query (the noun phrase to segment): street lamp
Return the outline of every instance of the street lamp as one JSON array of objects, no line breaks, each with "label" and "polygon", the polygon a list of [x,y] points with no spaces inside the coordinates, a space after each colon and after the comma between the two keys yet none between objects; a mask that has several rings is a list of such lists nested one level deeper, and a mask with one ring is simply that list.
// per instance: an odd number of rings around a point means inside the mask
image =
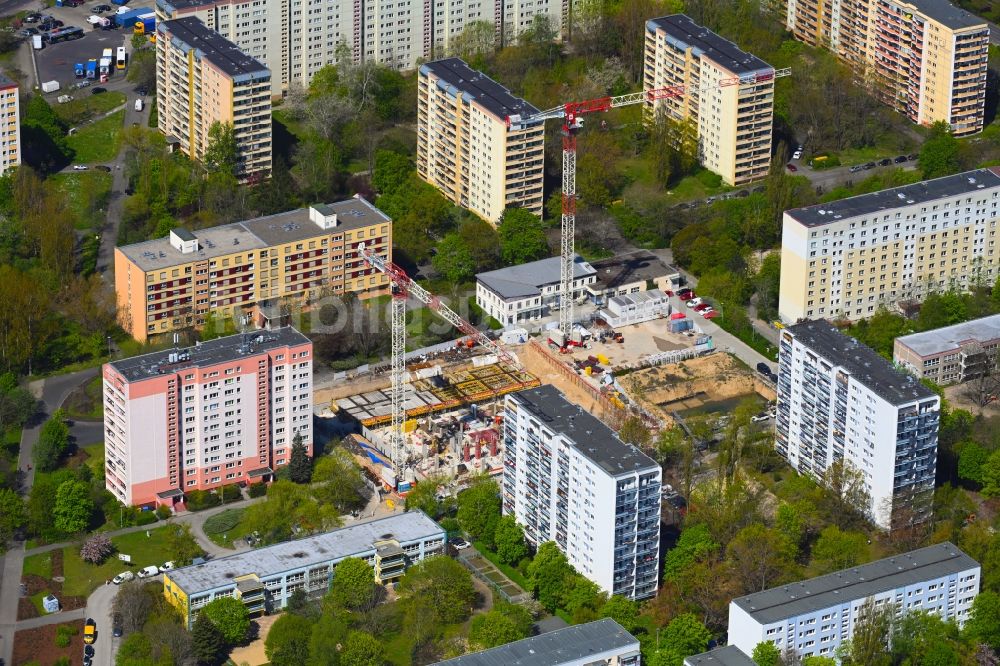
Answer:
[{"label": "street lamp", "polygon": [[111,336],[107,336],[108,349],[108,353],[109,359],[110,361],[112,354],[112,338]]}]

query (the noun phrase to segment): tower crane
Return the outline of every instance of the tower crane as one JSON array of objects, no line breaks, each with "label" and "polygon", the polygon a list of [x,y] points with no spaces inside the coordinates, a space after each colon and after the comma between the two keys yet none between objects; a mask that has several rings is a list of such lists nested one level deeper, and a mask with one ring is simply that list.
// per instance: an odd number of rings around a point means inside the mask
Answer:
[{"label": "tower crane", "polygon": [[[668,98],[683,97],[688,91],[683,84],[617,96],[610,96],[579,102],[570,102],[529,116],[513,115],[507,119],[508,128],[519,131],[537,123],[552,119],[562,119],[563,148],[561,242],[560,247],[560,296],[559,327],[566,339],[570,339],[573,320],[573,308],[572,289],[575,246],[576,184],[576,135],[583,126],[583,116],[590,113],[603,112],[616,108]],[[791,75],[790,68],[780,69],[721,79],[711,86],[690,91],[697,92],[738,85],[752,85]]]}]

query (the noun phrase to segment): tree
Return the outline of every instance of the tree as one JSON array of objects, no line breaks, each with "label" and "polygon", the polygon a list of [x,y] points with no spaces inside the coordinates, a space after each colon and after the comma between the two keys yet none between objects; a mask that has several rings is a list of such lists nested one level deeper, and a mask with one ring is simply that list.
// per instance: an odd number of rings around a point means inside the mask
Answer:
[{"label": "tree", "polygon": [[437,251],[432,260],[433,268],[450,282],[456,284],[464,282],[473,277],[479,268],[471,252],[461,235],[457,232],[453,232],[446,235],[437,245]]},{"label": "tree", "polygon": [[39,471],[51,471],[57,468],[64,456],[68,453],[70,446],[70,434],[69,427],[65,422],[62,410],[56,410],[48,421],[43,425],[39,434],[39,438],[33,449],[33,456],[35,465]]},{"label": "tree", "polygon": [[0,552],[5,551],[7,542],[13,537],[16,532],[27,524],[27,513],[24,502],[16,492],[7,488],[0,488]]},{"label": "tree", "polygon": [[533,585],[533,591],[538,601],[550,612],[554,612],[558,608],[563,606],[566,592],[567,580],[576,574],[566,557],[554,542],[546,542],[540,545],[536,554],[528,568],[528,576]]},{"label": "tree", "polygon": [[331,601],[341,607],[354,610],[370,608],[374,603],[376,593],[373,568],[363,560],[353,557],[347,557],[336,566],[328,597]]},{"label": "tree", "polygon": [[55,527],[65,533],[69,534],[83,531],[88,526],[94,507],[87,483],[70,479],[62,483],[58,488],[54,505],[52,509]]},{"label": "tree", "polygon": [[812,564],[820,574],[831,573],[838,570],[856,566],[867,561],[869,548],[867,536],[858,532],[843,532],[837,527],[832,525],[823,529],[812,550]]},{"label": "tree", "polygon": [[498,267],[500,261],[499,236],[495,227],[478,216],[469,214],[460,223],[457,234],[471,255],[478,272],[488,271]]},{"label": "tree", "polygon": [[890,641],[894,664],[902,664],[909,663],[922,666],[950,666],[961,663],[967,663],[968,648],[961,640],[958,626],[953,620],[945,621],[938,614],[925,611],[908,611],[894,623],[892,637]]},{"label": "tree", "polygon": [[296,433],[293,439],[289,464],[289,477],[294,483],[305,484],[311,482],[312,472],[312,463],[307,449],[302,440],[301,433]]},{"label": "tree", "polygon": [[629,632],[634,632],[638,622],[639,612],[639,608],[637,602],[620,595],[611,595],[599,610],[598,614],[602,617],[607,617],[614,620]]},{"label": "tree", "polygon": [[483,476],[474,480],[469,488],[459,494],[457,498],[458,508],[456,517],[461,527],[474,539],[482,540],[488,547],[493,548],[496,526],[499,520],[501,511],[501,503],[499,495],[499,488],[494,480]]},{"label": "tree", "polygon": [[211,173],[219,173],[236,177],[239,158],[239,154],[233,126],[231,123],[222,123],[215,121],[210,126],[208,132],[208,141],[203,156],[203,162],[207,170]]},{"label": "tree", "polygon": [[397,588],[401,596],[413,608],[417,608],[429,614],[429,620],[440,625],[456,623],[465,620],[471,613],[472,605],[476,598],[476,592],[472,582],[471,575],[463,566],[454,560],[443,556],[434,556],[421,561],[410,568],[399,582]]},{"label": "tree", "polygon": [[548,243],[545,236],[543,223],[539,217],[523,209],[517,208],[509,208],[504,211],[498,226],[501,258],[504,263],[510,265],[517,265],[544,258],[550,255]]},{"label": "tree", "polygon": [[309,608],[309,598],[303,587],[302,589],[301,587],[294,590],[288,598],[286,605],[286,610],[291,613],[299,613],[301,614]]},{"label": "tree", "polygon": [[975,641],[988,645],[994,650],[1000,651],[1000,595],[991,590],[983,590],[976,597],[973,602],[969,617],[966,622],[964,629],[965,633]]},{"label": "tree", "polygon": [[306,618],[295,614],[287,613],[280,616],[270,628],[265,643],[265,653],[270,663],[274,666],[305,666],[309,656],[309,645],[308,641],[312,630],[312,623]]},{"label": "tree", "polygon": [[990,454],[985,463],[981,464],[981,471],[982,485],[981,494],[987,497],[993,497],[1000,496],[1000,448]]},{"label": "tree", "polygon": [[676,616],[661,633],[659,643],[660,647],[654,654],[652,662],[654,666],[672,664],[680,665],[685,657],[706,651],[711,637],[711,632],[691,613],[686,613]]},{"label": "tree", "polygon": [[250,627],[250,620],[247,608],[237,599],[230,597],[219,597],[207,604],[201,611],[201,615],[207,618],[219,631],[229,645],[235,645],[245,639]]},{"label": "tree", "polygon": [[317,498],[330,503],[341,513],[364,505],[369,494],[359,468],[348,452],[341,448],[336,448],[328,454],[317,458],[312,474],[312,480]]},{"label": "tree", "polygon": [[98,565],[104,562],[112,553],[114,549],[110,539],[104,533],[99,533],[91,536],[86,540],[81,548],[80,555],[81,559],[92,564]]},{"label": "tree", "polygon": [[892,662],[888,647],[892,631],[892,624],[895,611],[891,604],[875,606],[874,599],[870,598],[863,603],[858,612],[852,637],[841,645],[839,650],[850,663],[857,666],[887,666]]},{"label": "tree", "polygon": [[824,485],[828,491],[824,507],[831,522],[842,529],[871,514],[871,499],[865,488],[863,473],[844,458],[831,463],[823,477]]},{"label": "tree", "polygon": [[644,449],[650,444],[652,437],[650,430],[644,423],[640,417],[634,416],[630,416],[624,420],[618,434],[620,439],[625,443],[632,444],[640,448]]},{"label": "tree", "polygon": [[726,557],[746,593],[761,591],[770,587],[788,575],[794,567],[789,541],[777,531],[758,524],[753,524],[739,531],[726,548]]},{"label": "tree", "polygon": [[194,622],[192,630],[192,644],[194,655],[198,663],[203,666],[216,666],[222,662],[226,655],[227,648],[225,638],[212,622],[206,617],[199,615]]},{"label": "tree", "polygon": [[381,643],[372,635],[361,631],[351,631],[347,636],[340,658],[340,666],[381,666],[385,661],[384,650]]},{"label": "tree", "polygon": [[416,484],[407,494],[405,500],[405,507],[407,511],[414,510],[420,510],[433,519],[437,519],[441,512],[441,507],[438,498],[438,488],[444,481],[443,477],[431,476]]},{"label": "tree", "polygon": [[959,155],[960,147],[957,140],[951,132],[946,122],[940,121],[932,125],[930,134],[923,144],[920,151],[918,161],[924,179],[930,179],[952,174],[961,170]]},{"label": "tree", "polygon": [[470,643],[480,650],[500,646],[526,637],[509,617],[496,610],[490,610],[489,612],[475,616],[472,622],[469,637]]},{"label": "tree", "polygon": [[708,524],[700,523],[685,528],[682,532],[680,538],[674,548],[668,551],[664,563],[663,580],[676,579],[684,570],[696,561],[719,549],[719,544],[713,540]]},{"label": "tree", "polygon": [[528,555],[528,548],[525,542],[523,530],[512,515],[506,515],[501,517],[497,523],[494,539],[497,555],[502,563],[514,565]]},{"label": "tree", "polygon": [[970,441],[963,444],[959,455],[957,471],[959,478],[973,483],[979,485],[983,484],[983,471],[984,465],[987,465],[990,457],[990,451],[974,442]]},{"label": "tree", "polygon": [[142,581],[134,580],[120,585],[118,589],[112,605],[113,612],[121,616],[123,633],[128,634],[139,631],[143,628],[153,608],[153,600],[144,588]]},{"label": "tree", "polygon": [[194,535],[189,524],[175,524],[167,527],[166,537],[164,546],[167,554],[179,567],[192,563],[193,559],[205,554]]},{"label": "tree", "polygon": [[757,666],[783,666],[780,649],[772,642],[768,641],[762,641],[756,645],[751,655],[754,662]]}]

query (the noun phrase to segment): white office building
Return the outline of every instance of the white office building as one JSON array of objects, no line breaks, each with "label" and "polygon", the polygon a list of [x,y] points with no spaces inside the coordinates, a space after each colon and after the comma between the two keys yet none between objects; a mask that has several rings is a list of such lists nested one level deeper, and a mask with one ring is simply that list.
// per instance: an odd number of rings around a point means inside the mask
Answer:
[{"label": "white office building", "polygon": [[728,641],[745,654],[750,655],[757,644],[766,641],[772,642],[783,652],[793,650],[801,657],[816,655],[832,657],[840,644],[851,638],[860,610],[870,601],[877,607],[890,604],[900,613],[926,611],[963,625],[980,587],[981,569],[979,564],[952,544],[945,542],[812,579],[789,584],[734,599],[729,606]]},{"label": "white office building", "polygon": [[[551,257],[545,259],[477,274],[476,299],[478,306],[504,326],[515,326],[548,316],[558,309],[560,284],[560,257]],[[597,274],[594,268],[577,254],[574,262],[573,299],[588,298],[587,286],[597,282]]]},{"label": "white office building", "polygon": [[658,585],[661,467],[635,447],[623,443],[609,427],[588,412],[570,402],[555,388],[548,385],[507,396],[504,417],[504,464],[502,496],[504,514],[513,515],[524,528],[526,540],[536,547],[547,541],[554,541],[577,571],[608,592],[639,600],[655,595]]},{"label": "white office building", "polygon": [[887,529],[896,521],[912,522],[929,518],[935,475],[940,399],[912,376],[902,373],[868,347],[847,336],[825,320],[801,322],[780,331],[775,448],[798,471],[821,479],[830,465],[838,459],[861,472],[871,504],[859,508],[880,526]]}]

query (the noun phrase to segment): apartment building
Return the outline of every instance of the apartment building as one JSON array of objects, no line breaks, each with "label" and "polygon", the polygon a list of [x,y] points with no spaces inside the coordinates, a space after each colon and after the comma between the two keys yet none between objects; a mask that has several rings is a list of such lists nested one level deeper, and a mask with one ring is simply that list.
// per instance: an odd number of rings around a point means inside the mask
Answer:
[{"label": "apartment building", "polygon": [[284,610],[293,593],[302,589],[311,598],[318,599],[326,594],[340,562],[349,557],[363,559],[373,567],[377,584],[388,584],[398,581],[410,565],[432,556],[443,554],[446,532],[422,511],[413,510],[362,523],[357,523],[332,531],[214,559],[173,570],[164,574],[163,591],[165,599],[181,613],[188,628],[192,627],[201,608],[217,598],[230,597],[242,602],[253,617]]},{"label": "apartment building", "polygon": [[271,74],[267,67],[194,17],[159,22],[156,28],[158,129],[193,159],[201,161],[210,143],[210,128],[216,123],[232,125],[238,153],[237,174],[242,181],[270,175],[272,153],[270,87]]},{"label": "apartment building", "polygon": [[512,515],[523,526],[526,540],[536,547],[545,542],[553,541],[578,571],[608,593],[638,599],[654,596],[658,587],[661,467],[632,445],[624,444],[610,428],[592,414],[569,402],[555,387],[546,385],[506,396],[504,416],[504,463],[502,492],[503,514]]},{"label": "apartment building", "polygon": [[965,288],[980,281],[991,285],[1000,273],[1000,255],[996,243],[997,207],[1000,195],[1000,169],[980,169],[822,204],[785,211],[783,215],[779,315],[786,322],[823,317],[853,321],[870,316],[881,306],[891,307],[904,300],[921,299],[926,293]]},{"label": "apartment building", "polygon": [[339,63],[344,55],[355,62],[374,61],[402,70],[414,69],[419,62],[447,56],[452,47],[452,42],[470,23],[488,21],[495,25],[497,33],[510,42],[531,25],[536,16],[548,16],[553,27],[561,26],[568,1],[558,0],[451,0],[387,2],[383,0],[339,0],[327,3],[268,0],[245,2],[237,0],[157,0],[156,9],[158,21],[194,16],[268,67],[272,73],[271,94],[278,97],[293,86],[307,87],[318,70],[324,66]]},{"label": "apartment building", "polygon": [[894,342],[893,363],[920,378],[927,378],[942,386],[961,383],[980,377],[996,369],[998,344],[1000,344],[1000,314],[923,332],[897,337]]},{"label": "apartment building", "polygon": [[943,0],[787,0],[786,26],[796,38],[810,44],[828,48],[852,65],[874,88],[881,100],[916,123],[927,125],[942,121],[948,124],[956,136],[965,136],[983,130],[989,35],[986,21]]},{"label": "apartment building", "polygon": [[544,129],[542,122],[520,124],[509,121],[537,114],[537,109],[482,73],[472,69],[458,57],[423,64],[418,70],[417,171],[422,178],[439,189],[449,200],[470,210],[495,225],[507,207],[520,207],[541,217],[543,208]]},{"label": "apartment building", "polygon": [[222,337],[184,349],[177,348],[114,361],[103,365],[106,488],[125,505],[172,505],[182,502],[184,492],[271,480],[274,470],[289,462],[293,441],[297,436],[312,451],[312,342],[293,327]]},{"label": "apartment building", "polygon": [[981,574],[980,565],[950,542],[945,542],[811,579],[785,585],[734,599],[729,606],[728,641],[748,656],[759,642],[772,641],[782,652],[793,651],[800,656],[832,656],[841,643],[851,638],[860,614],[869,605],[894,607],[900,612],[926,611],[962,625],[979,590]]},{"label": "apartment building", "polygon": [[764,178],[770,168],[774,98],[774,68],[755,56],[741,50],[734,44],[683,15],[672,15],[646,21],[644,60],[644,90],[648,91],[677,86],[683,86],[685,94],[647,101],[647,117],[651,119],[661,113],[674,120],[692,122],[696,127],[701,163],[708,169],[720,175],[728,185],[740,185]]},{"label": "apartment building", "polygon": [[437,666],[640,666],[641,660],[639,641],[613,619],[605,618],[588,623],[565,627],[493,648],[438,662]]},{"label": "apartment building", "polygon": [[935,478],[940,398],[910,375],[901,372],[868,347],[847,336],[825,320],[801,322],[780,331],[775,450],[797,471],[821,480],[831,464],[838,460],[861,473],[870,504],[857,508],[883,529],[928,519]]},{"label": "apartment building", "polygon": [[757,666],[757,663],[749,656],[733,645],[716,648],[707,652],[687,657],[684,659],[683,666]]},{"label": "apartment building", "polygon": [[19,88],[17,83],[5,75],[0,74],[0,175],[21,164],[20,118],[19,109]]},{"label": "apartment building", "polygon": [[202,326],[209,311],[223,317],[250,316],[258,306],[280,299],[291,299],[306,305],[324,296],[352,293],[363,299],[387,292],[389,280],[362,260],[358,254],[361,243],[386,259],[391,259],[391,220],[361,197],[199,230],[174,229],[168,237],[121,247],[115,249],[115,285],[120,325],[142,343],[151,337],[183,328]]},{"label": "apartment building", "polygon": [[[476,274],[476,304],[504,326],[515,326],[547,316],[557,309],[560,298],[561,268],[559,256]],[[596,282],[597,274],[594,268],[579,255],[575,255],[572,291],[574,299],[586,297],[586,290]]]}]

